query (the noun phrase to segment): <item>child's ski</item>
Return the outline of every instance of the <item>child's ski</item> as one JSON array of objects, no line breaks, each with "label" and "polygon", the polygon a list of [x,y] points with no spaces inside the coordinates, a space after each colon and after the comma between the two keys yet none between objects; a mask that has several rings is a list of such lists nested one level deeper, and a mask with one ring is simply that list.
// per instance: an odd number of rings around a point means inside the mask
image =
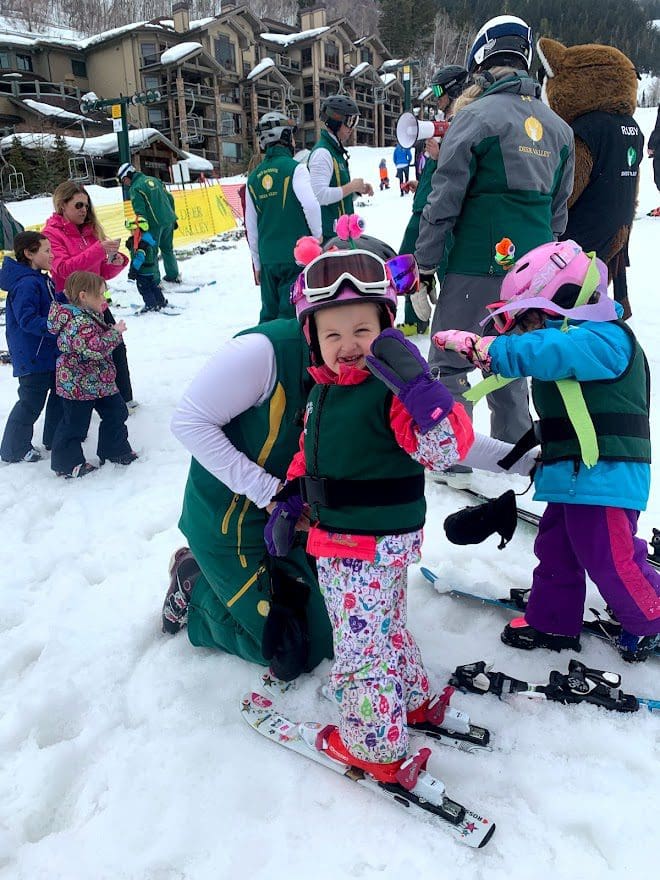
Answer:
[{"label": "child's ski", "polygon": [[193,286],[184,284],[166,283],[166,287],[164,289],[168,295],[171,294],[193,294],[207,287],[215,285],[217,283],[217,279],[211,281]]},{"label": "child's ski", "polygon": [[293,722],[278,712],[272,700],[252,691],[243,697],[241,708],[242,717],[253,729],[271,741],[309,759],[355,783],[376,793],[420,816],[424,816],[448,831],[458,841],[472,847],[479,848],[486,845],[494,833],[495,825],[492,821],[473,812],[447,797],[443,783],[422,768],[411,790],[398,783],[381,783],[361,770],[335,760],[316,747],[317,739],[325,726],[316,722]]},{"label": "child's ski", "polygon": [[557,702],[564,704],[589,703],[613,711],[628,713],[637,712],[641,704],[651,712],[660,711],[660,701],[637,697],[621,691],[621,676],[617,673],[591,669],[576,659],[570,659],[567,675],[554,670],[550,672],[548,682],[544,684],[533,684],[509,676],[505,673],[492,671],[492,663],[481,661],[457,667],[450,678],[451,685],[462,690],[480,695],[491,693],[501,698],[516,697]]},{"label": "child's ski", "polygon": [[[442,593],[452,597],[474,601],[482,604],[491,605],[517,614],[524,613],[527,603],[528,589],[516,588],[510,589],[508,597],[497,598],[485,596],[456,588],[450,588]],[[621,631],[621,625],[606,612],[600,612],[595,608],[588,609],[595,615],[593,620],[583,620],[583,633],[590,634],[613,643]],[[421,573],[428,581],[434,584],[439,580],[439,576],[426,567],[420,566]],[[651,652],[651,656],[660,657],[660,649],[656,648]]]},{"label": "child's ski", "polygon": [[177,316],[181,314],[185,307],[167,305],[156,310],[156,309],[145,311],[143,305],[132,303],[129,306],[134,309],[133,314],[134,317],[141,317],[149,314],[169,316]]}]

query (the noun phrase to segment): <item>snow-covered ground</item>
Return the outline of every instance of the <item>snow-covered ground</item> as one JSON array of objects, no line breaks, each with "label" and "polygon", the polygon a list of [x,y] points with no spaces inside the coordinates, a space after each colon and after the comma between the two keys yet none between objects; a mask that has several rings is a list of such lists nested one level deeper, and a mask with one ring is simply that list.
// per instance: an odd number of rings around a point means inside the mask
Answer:
[{"label": "snow-covered ground", "polygon": [[[240,694],[257,683],[259,668],[222,653],[192,648],[184,633],[172,638],[159,633],[169,554],[183,542],[176,527],[189,458],[168,431],[171,413],[191,378],[226,339],[256,321],[260,298],[253,284],[247,245],[242,240],[234,249],[211,252],[180,264],[186,282],[218,281],[197,294],[171,296],[187,308],[180,317],[124,316],[133,384],[141,406],[129,420],[130,439],[141,459],[127,470],[111,464],[85,480],[65,482],[51,474],[48,461],[0,468],[0,529],[4,567],[0,603],[0,880],[222,880],[237,876],[270,880],[341,880],[345,878],[436,878],[440,880],[584,880],[654,876],[657,866],[660,716],[645,713],[623,716],[589,707],[510,703],[460,694],[455,702],[492,730],[495,751],[472,756],[436,746],[429,766],[453,796],[496,820],[499,829],[485,851],[469,851],[441,832],[254,735],[240,720]],[[490,657],[501,671],[543,682],[551,668],[567,669],[568,656],[542,651],[528,655],[505,648],[498,637],[506,616],[441,596],[413,568],[410,578],[410,624],[438,687],[457,664]],[[530,531],[521,526],[508,549],[498,553],[495,538],[473,548],[448,545],[442,527],[445,516],[465,503],[459,494],[432,484],[423,561],[448,583],[497,595],[510,586],[528,586],[534,562]],[[646,349],[657,388],[660,380],[660,307],[658,296],[660,220],[643,217],[633,231],[629,277],[635,329]],[[657,663],[626,666],[606,644],[585,637],[582,657],[589,665],[621,671],[627,691],[660,697]],[[394,187],[360,208],[369,232],[398,245],[411,208]],[[293,714],[331,721],[333,709],[315,694],[327,664],[285,698]],[[379,158],[387,155],[395,185],[391,150],[351,149],[351,172],[376,182]],[[0,367],[0,427],[14,402],[16,383],[9,367]],[[50,214],[50,206],[36,199],[14,206],[21,221],[36,223]],[[642,166],[641,212],[660,203],[647,159]],[[660,522],[660,497],[655,491],[640,526],[645,536]],[[474,481],[493,494],[503,489],[500,478],[481,476]],[[660,437],[660,394],[654,389],[653,437]],[[655,119],[655,109],[636,114],[647,135]],[[96,420],[85,448],[94,461]],[[140,302],[135,292],[118,294],[118,302]],[[482,404],[476,423],[487,428]]]}]

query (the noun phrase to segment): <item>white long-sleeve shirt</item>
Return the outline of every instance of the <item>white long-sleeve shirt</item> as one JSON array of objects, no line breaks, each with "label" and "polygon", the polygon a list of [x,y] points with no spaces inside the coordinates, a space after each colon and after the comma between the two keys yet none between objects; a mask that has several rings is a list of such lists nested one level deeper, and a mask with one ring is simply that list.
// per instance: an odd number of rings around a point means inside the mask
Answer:
[{"label": "white long-sleeve shirt", "polygon": [[[298,164],[294,171],[292,179],[292,189],[302,208],[311,235],[319,239],[322,235],[322,225],[320,205],[314,193],[308,168],[303,164]],[[258,214],[248,188],[246,194],[245,216],[246,230],[254,267],[259,270],[261,266],[258,248]]]},{"label": "white long-sleeve shirt", "polygon": [[222,429],[235,417],[254,406],[264,403],[271,395],[276,383],[276,361],[273,346],[265,335],[253,333],[230,340],[206,365],[194,379],[178,405],[171,420],[172,433],[200,464],[235,494],[246,495],[258,508],[265,508],[277,491],[281,480],[267,472],[235,447]]},{"label": "white long-sleeve shirt", "polygon": [[[334,172],[334,162],[330,151],[320,146],[312,152],[308,160],[308,166],[311,179],[311,184],[314,194],[320,205],[334,204],[343,198],[341,186],[333,187],[329,185]],[[327,133],[334,138],[332,132]],[[339,145],[339,140],[335,139]]]}]

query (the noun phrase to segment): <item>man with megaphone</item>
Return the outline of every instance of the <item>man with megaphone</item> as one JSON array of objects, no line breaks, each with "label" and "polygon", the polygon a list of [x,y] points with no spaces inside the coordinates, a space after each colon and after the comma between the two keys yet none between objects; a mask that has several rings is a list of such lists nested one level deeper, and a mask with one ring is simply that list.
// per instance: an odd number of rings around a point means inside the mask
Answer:
[{"label": "man with megaphone", "polygon": [[[399,118],[397,126],[397,139],[402,146],[411,145],[424,139],[427,158],[418,181],[409,181],[408,188],[415,192],[412,208],[412,215],[404,234],[399,254],[414,254],[418,234],[421,215],[431,190],[431,183],[440,151],[440,141],[446,132],[453,102],[465,88],[468,76],[466,69],[456,65],[445,65],[434,72],[430,85],[437,102],[437,108],[444,116],[444,120],[419,122],[413,113],[405,113]],[[405,299],[405,313],[404,324],[399,327],[405,335],[423,334],[427,331],[431,316],[431,304],[435,302],[435,283],[430,291],[425,288],[412,296]]]},{"label": "man with megaphone", "polygon": [[[437,269],[443,288],[432,321],[431,333],[454,328],[481,333],[480,321],[487,316],[486,304],[498,300],[504,270],[496,259],[495,246],[504,236],[514,241],[516,258],[562,234],[567,223],[567,201],[573,186],[574,148],[572,129],[540,100],[540,85],[528,75],[533,53],[532,29],[516,16],[504,15],[488,21],[480,30],[469,53],[467,66],[475,85],[475,99],[457,112],[443,141],[431,191],[421,216],[415,252],[421,275],[433,277]],[[526,382],[517,380],[487,396],[491,416],[491,436],[514,444],[530,427]],[[428,360],[434,372],[470,412],[473,404],[462,396],[470,390],[464,360],[449,352],[433,349]]]}]

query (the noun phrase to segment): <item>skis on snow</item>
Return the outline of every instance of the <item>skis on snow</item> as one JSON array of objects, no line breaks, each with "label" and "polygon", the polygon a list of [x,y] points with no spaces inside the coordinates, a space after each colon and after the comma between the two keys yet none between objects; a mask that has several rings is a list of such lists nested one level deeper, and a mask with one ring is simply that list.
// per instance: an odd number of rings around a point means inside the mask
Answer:
[{"label": "skis on snow", "polygon": [[415,768],[415,782],[410,789],[399,783],[382,783],[370,776],[366,772],[333,759],[318,747],[318,741],[326,725],[316,722],[294,722],[279,712],[270,697],[251,691],[242,698],[241,713],[245,722],[264,737],[322,766],[408,810],[412,814],[427,818],[449,832],[456,840],[471,847],[478,848],[485,846],[495,832],[495,825],[491,820],[476,813],[450,798],[446,793],[444,784],[425,769],[429,752],[426,748],[412,758]]},{"label": "skis on snow", "polygon": [[[442,593],[452,597],[481,603],[515,613],[525,613],[529,589],[515,588],[509,589],[509,596],[497,598],[486,596],[457,588],[450,588]],[[590,612],[594,615],[594,619],[583,619],[582,632],[613,643],[621,632],[621,625],[609,615],[607,608],[603,613],[594,608],[589,608]],[[439,575],[421,565],[421,574],[434,585],[439,579]],[[655,648],[650,655],[660,659],[660,648]]]},{"label": "skis on snow", "polygon": [[627,694],[621,690],[621,676],[617,673],[592,669],[576,659],[570,659],[567,673],[551,670],[547,683],[535,684],[511,677],[505,673],[492,671],[492,663],[481,661],[457,667],[450,679],[450,684],[461,690],[482,695],[489,692],[501,698],[516,697],[557,702],[564,704],[589,703],[613,711],[628,713],[636,712],[643,706],[652,712],[660,711],[660,701]]}]

